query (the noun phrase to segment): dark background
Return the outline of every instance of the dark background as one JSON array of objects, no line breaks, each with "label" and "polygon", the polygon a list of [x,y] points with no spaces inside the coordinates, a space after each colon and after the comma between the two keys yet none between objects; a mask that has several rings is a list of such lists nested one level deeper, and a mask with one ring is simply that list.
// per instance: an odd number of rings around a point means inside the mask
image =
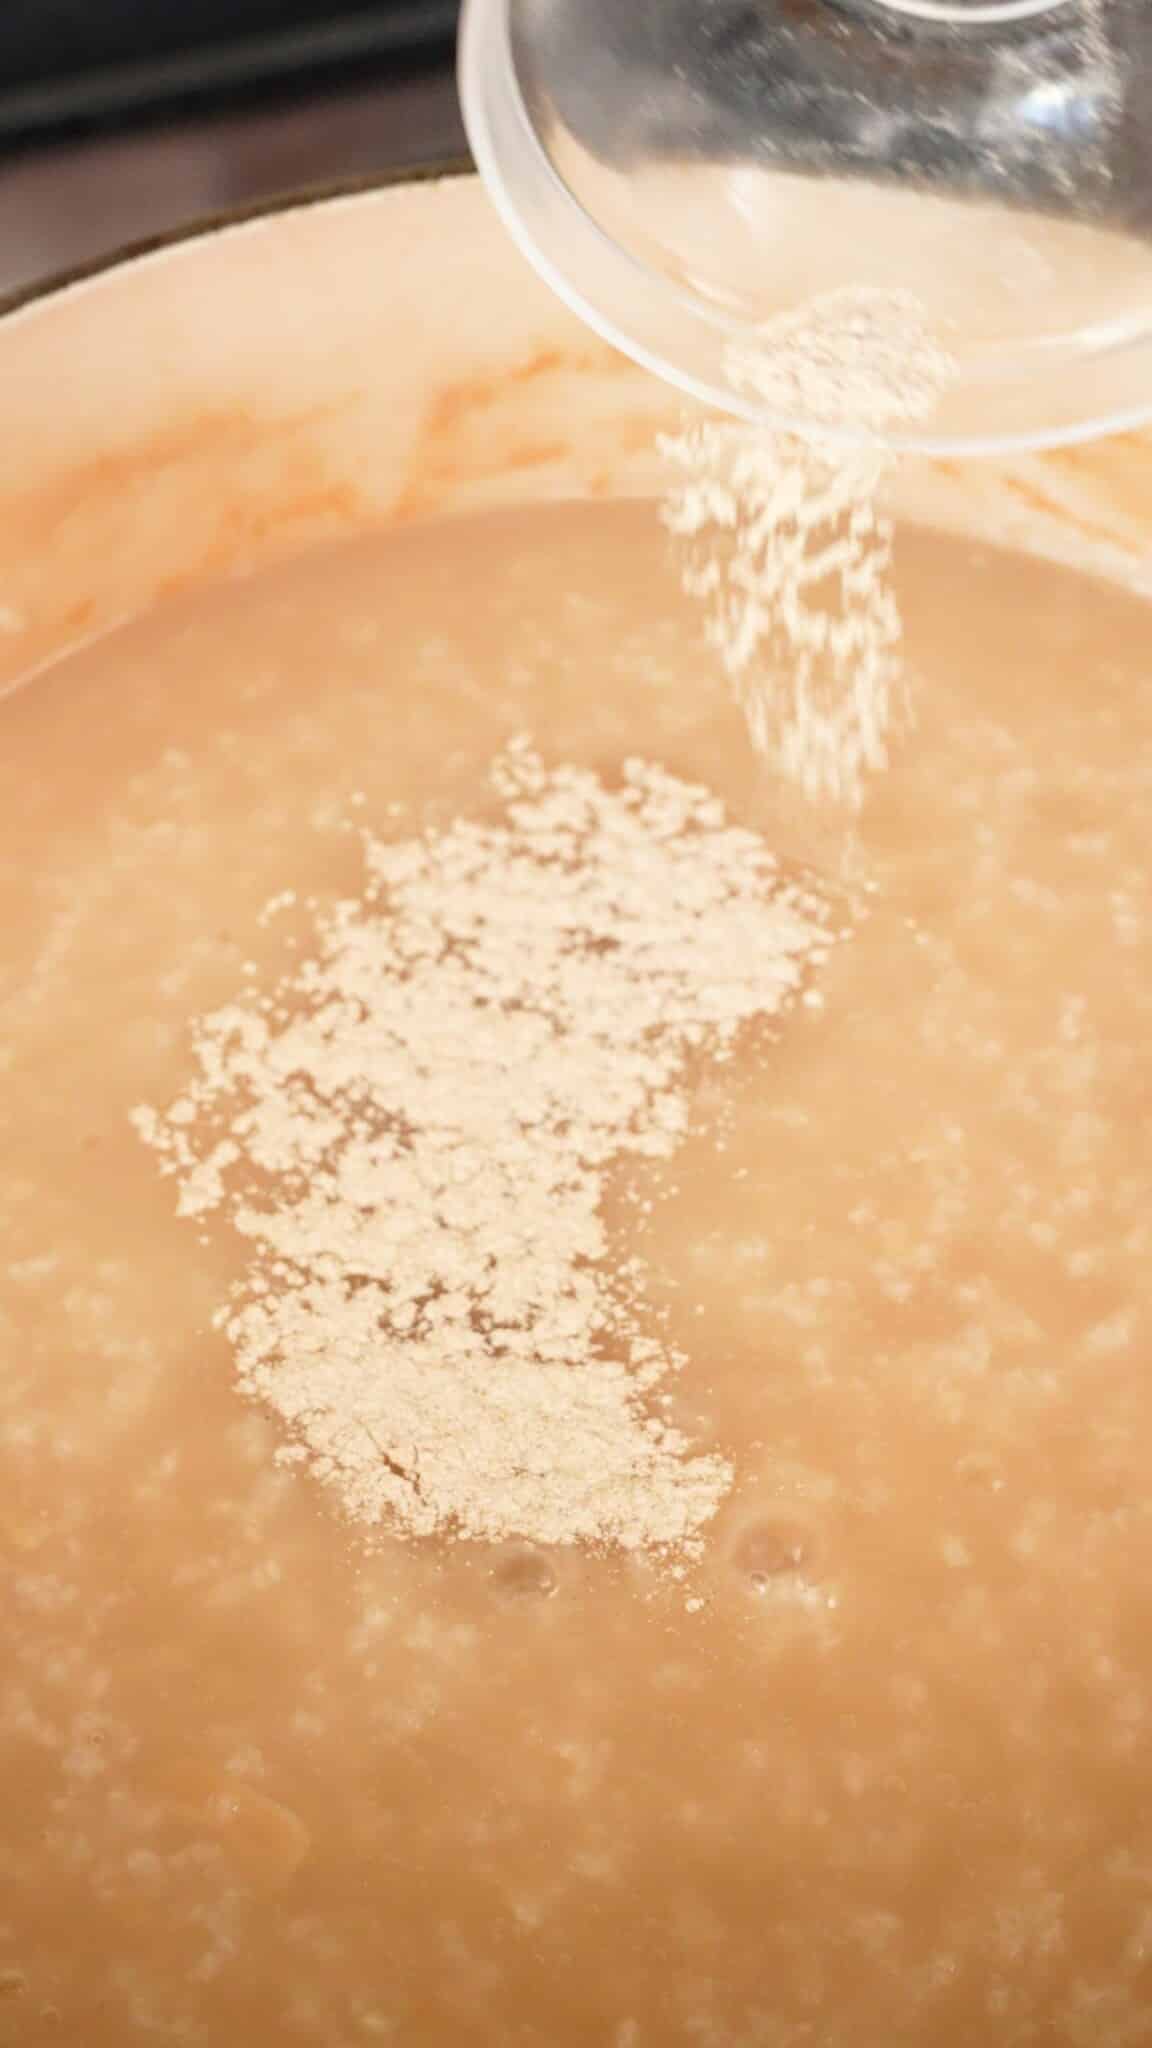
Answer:
[{"label": "dark background", "polygon": [[262,203],[302,189],[417,167],[458,156],[465,148],[452,71],[457,0],[278,0],[0,0],[0,295],[20,291],[73,266],[98,260],[126,243],[168,232],[217,212]]}]

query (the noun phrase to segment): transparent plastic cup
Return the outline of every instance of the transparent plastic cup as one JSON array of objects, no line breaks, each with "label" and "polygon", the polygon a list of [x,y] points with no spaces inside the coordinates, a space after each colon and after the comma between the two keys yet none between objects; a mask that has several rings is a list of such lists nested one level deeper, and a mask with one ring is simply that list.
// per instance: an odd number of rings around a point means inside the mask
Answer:
[{"label": "transparent plastic cup", "polygon": [[[1059,444],[1121,430],[1152,417],[1152,0],[465,0],[460,47],[461,94],[475,160],[511,232],[554,289],[609,341],[688,393],[742,417],[764,416],[762,401],[732,378],[732,358],[766,323],[846,286],[912,292],[956,369],[929,415],[885,438],[938,453],[967,453]],[[828,421],[776,417],[777,426],[828,430]]]}]

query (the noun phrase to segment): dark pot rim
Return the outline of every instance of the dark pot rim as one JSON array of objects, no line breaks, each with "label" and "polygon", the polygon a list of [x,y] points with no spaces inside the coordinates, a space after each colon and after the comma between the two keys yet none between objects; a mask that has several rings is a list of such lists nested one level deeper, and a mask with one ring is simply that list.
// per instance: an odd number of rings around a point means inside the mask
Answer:
[{"label": "dark pot rim", "polygon": [[475,168],[469,156],[463,154],[410,166],[349,179],[305,185],[277,195],[196,216],[177,227],[121,244],[97,257],[63,269],[0,296],[0,320],[67,289],[100,276],[124,264],[234,226],[358,194],[470,174]]}]

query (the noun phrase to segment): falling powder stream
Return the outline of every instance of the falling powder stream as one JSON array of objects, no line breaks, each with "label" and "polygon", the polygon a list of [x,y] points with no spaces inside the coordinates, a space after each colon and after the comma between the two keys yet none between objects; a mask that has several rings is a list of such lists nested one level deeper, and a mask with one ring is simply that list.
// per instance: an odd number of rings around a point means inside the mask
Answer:
[{"label": "falling powder stream", "polygon": [[855,289],[826,295],[800,311],[762,327],[754,343],[729,350],[728,371],[734,388],[754,395],[768,419],[805,419],[818,427],[803,437],[765,425],[710,419],[663,441],[663,451],[679,471],[662,508],[668,529],[693,543],[683,571],[685,587],[705,602],[708,629],[743,706],[754,743],[807,798],[857,809],[869,775],[887,765],[889,741],[907,715],[899,614],[890,578],[891,522],[879,499],[894,458],[888,436],[928,414],[953,371],[914,297],[904,292]]}]

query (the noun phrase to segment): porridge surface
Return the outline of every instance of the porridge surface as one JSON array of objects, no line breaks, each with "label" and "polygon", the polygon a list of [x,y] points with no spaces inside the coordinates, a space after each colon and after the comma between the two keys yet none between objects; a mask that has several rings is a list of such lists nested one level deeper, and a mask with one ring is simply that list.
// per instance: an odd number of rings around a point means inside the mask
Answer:
[{"label": "porridge surface", "polygon": [[276,1460],[283,1422],[240,1396],[218,1311],[244,1270],[245,1247],[213,1217],[185,1221],[129,1116],[186,1086],[193,1019],[292,972],[319,913],[358,887],[361,825],[392,840],[489,814],[489,766],[514,738],[610,782],[631,755],[706,787],[788,859],[788,838],[647,507],[557,508],[368,540],[164,611],[71,658],[0,707],[0,1231],[0,2042],[7,2048],[126,2048],[129,2043],[562,2048],[1134,2048],[1152,2038],[1152,1826],[1145,1789],[1152,1672],[1149,1338],[1152,702],[1145,607],[1085,578],[926,534],[903,535],[897,561],[920,723],[862,821],[871,908],[818,971],[821,999],[686,1072],[687,1133],[670,1156],[621,1161],[602,1202],[610,1258],[640,1261],[645,1312],[684,1357],[665,1414],[698,1455],[728,1458],[736,1474],[686,1581],[643,1555],[350,1532],[323,1485]]}]

